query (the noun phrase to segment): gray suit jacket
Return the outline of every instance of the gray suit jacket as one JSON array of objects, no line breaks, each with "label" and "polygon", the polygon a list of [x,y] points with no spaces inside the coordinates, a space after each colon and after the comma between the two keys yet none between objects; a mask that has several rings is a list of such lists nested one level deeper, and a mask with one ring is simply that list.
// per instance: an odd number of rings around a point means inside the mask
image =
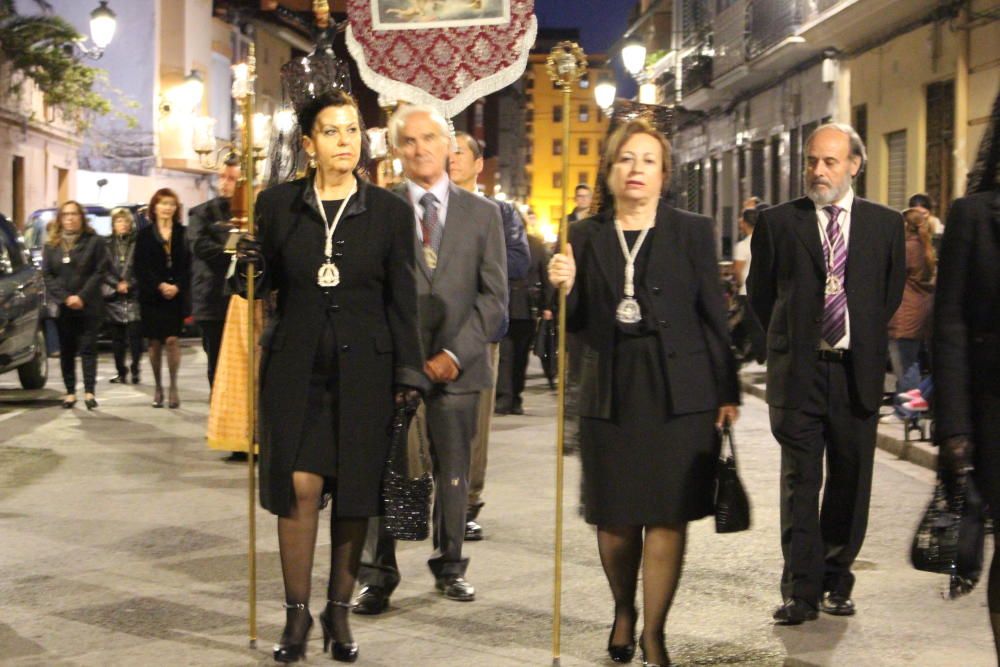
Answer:
[{"label": "gray suit jacket", "polygon": [[[418,236],[414,234],[417,251],[417,272],[418,306],[422,342],[428,357],[446,349],[458,357],[461,370],[457,381],[438,387],[448,393],[473,393],[492,386],[493,379],[486,350],[491,337],[502,324],[507,308],[507,277],[505,244],[499,208],[485,198],[469,193],[451,183],[444,230],[436,270],[432,273],[426,264]],[[408,200],[406,186],[396,189],[397,194]]]}]

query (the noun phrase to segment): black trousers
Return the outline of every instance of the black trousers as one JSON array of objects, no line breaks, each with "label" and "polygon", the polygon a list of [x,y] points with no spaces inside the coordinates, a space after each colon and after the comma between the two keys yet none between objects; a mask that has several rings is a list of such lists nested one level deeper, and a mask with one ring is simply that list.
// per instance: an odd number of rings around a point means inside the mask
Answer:
[{"label": "black trousers", "polygon": [[[139,373],[139,367],[143,349],[143,345],[140,322],[121,323],[115,322],[111,323],[112,339],[112,347],[117,373],[120,378],[124,378],[129,370],[136,378]],[[127,352],[130,352],[131,364],[126,366]]]},{"label": "black trousers", "polygon": [[531,320],[510,320],[507,335],[500,341],[497,387],[496,388],[496,410],[509,411],[522,405],[522,394],[525,386],[527,366],[534,336],[535,322]]},{"label": "black trousers", "polygon": [[207,371],[207,376],[211,387],[214,382],[214,377],[221,348],[225,321],[209,320],[197,320],[197,324],[201,332],[203,348],[208,358]]},{"label": "black trousers", "polygon": [[102,320],[101,316],[71,315],[61,312],[56,321],[59,336],[61,369],[67,394],[76,393],[76,379],[75,364],[76,356],[80,355],[83,372],[84,390],[88,393],[95,393],[97,364],[96,341]]},{"label": "black trousers", "polygon": [[[781,446],[781,538],[784,561],[781,589],[784,599],[797,598],[816,607],[824,592],[835,592],[849,597],[855,583],[851,568],[861,548],[867,528],[878,414],[862,409],[852,388],[850,364],[817,360],[814,380],[804,404],[798,409],[770,408],[771,431]],[[823,486],[824,454],[827,476],[821,504],[819,491]]]},{"label": "black trousers", "polygon": [[[468,496],[471,441],[476,432],[479,392],[467,394],[448,394],[436,392],[425,398],[427,425],[434,482],[434,495],[432,517],[433,552],[427,564],[435,578],[447,576],[463,576],[468,566],[468,558],[462,556],[465,531]],[[384,530],[383,522],[378,516],[369,521],[368,535],[359,572],[359,582],[363,585],[378,585],[391,594],[401,580],[395,553],[395,539]]]}]

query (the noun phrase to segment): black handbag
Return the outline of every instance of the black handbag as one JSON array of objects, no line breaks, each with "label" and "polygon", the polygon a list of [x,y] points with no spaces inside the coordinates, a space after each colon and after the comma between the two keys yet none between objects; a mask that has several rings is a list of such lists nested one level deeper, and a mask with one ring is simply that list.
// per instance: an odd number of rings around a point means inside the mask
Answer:
[{"label": "black handbag", "polygon": [[426,539],[429,534],[429,520],[434,481],[428,470],[425,444],[420,434],[420,454],[424,462],[425,472],[415,478],[411,478],[408,472],[407,440],[409,427],[416,410],[398,406],[394,412],[391,430],[391,446],[383,473],[382,486],[384,525],[388,533],[399,540],[418,541]]},{"label": "black handbag", "polygon": [[910,558],[915,569],[934,573],[951,574],[955,571],[959,548],[959,540],[962,511],[960,507],[950,507],[944,482],[938,479],[933,496],[918,526],[912,542]]},{"label": "black handbag", "polygon": [[[715,499],[715,524],[717,533],[730,533],[748,530],[751,524],[751,516],[749,500],[744,487],[738,475],[733,435],[731,427],[727,425],[717,432],[721,442],[717,472]],[[729,448],[728,457],[722,451],[728,442]]]}]

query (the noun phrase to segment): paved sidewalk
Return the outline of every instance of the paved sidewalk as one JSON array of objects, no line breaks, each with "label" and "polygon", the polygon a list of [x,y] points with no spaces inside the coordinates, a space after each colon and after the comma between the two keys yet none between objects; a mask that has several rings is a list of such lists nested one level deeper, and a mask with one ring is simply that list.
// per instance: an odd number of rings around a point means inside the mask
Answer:
[{"label": "paved sidewalk", "polygon": [[[110,362],[102,356],[98,411],[66,410],[13,389],[17,376],[0,376],[0,664],[16,666],[241,666],[273,664],[269,653],[283,626],[282,588],[273,517],[258,510],[259,647],[249,650],[246,635],[246,466],[222,463],[203,443],[207,394],[202,353],[189,345],[183,357],[180,410],[150,409],[151,387],[108,385]],[[710,519],[691,526],[685,575],[667,628],[668,646],[677,665],[809,666],[814,665],[973,667],[995,665],[982,585],[964,600],[943,601],[944,577],[914,571],[906,561],[909,538],[931,490],[932,472],[878,452],[869,535],[857,566],[859,615],[850,619],[826,617],[797,628],[775,628],[770,620],[781,567],[777,512],[778,450],[769,433],[765,404],[748,396],[737,431],[741,470],[753,504],[754,529],[738,535],[715,535]],[[455,603],[440,598],[426,569],[428,543],[402,545],[399,556],[404,578],[387,615],[355,618],[352,625],[361,648],[360,665],[417,667],[551,665],[554,397],[535,379],[526,398],[527,415],[495,419],[483,521],[487,540],[467,545],[470,581],[479,589],[475,603]],[[577,516],[578,459],[568,456],[566,471],[562,666],[610,665],[604,650],[613,607],[598,558],[594,531]],[[321,529],[314,581],[313,608],[322,608],[330,536]],[[324,664],[318,630],[313,635],[309,664]]]}]

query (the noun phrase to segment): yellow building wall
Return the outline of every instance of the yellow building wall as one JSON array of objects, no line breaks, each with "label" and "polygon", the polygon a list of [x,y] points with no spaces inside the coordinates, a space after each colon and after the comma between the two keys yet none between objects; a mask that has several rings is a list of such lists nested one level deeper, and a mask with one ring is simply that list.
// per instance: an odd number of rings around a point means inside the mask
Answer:
[{"label": "yellow building wall", "polygon": [[[906,129],[906,195],[925,191],[926,162],[927,86],[933,83],[956,79],[961,32],[951,30],[947,22],[924,25],[850,60],[850,104],[852,108],[864,104],[867,108],[867,147],[869,160],[867,170],[867,197],[875,201],[888,203],[888,154],[886,138],[889,133]],[[956,141],[953,168],[961,183],[973,162],[994,97],[1000,86],[1000,22],[995,22],[970,30],[967,140],[963,143]],[[952,195],[962,196],[964,189]]]},{"label": "yellow building wall", "polygon": [[[594,99],[593,88],[597,78],[597,68],[603,59],[596,57],[589,58],[591,65],[588,76],[590,85],[586,88],[575,86],[572,94],[569,113],[570,123],[570,145],[562,148],[569,153],[569,175],[563,174],[567,200],[563,202],[563,189],[553,187],[553,174],[563,170],[563,156],[553,154],[553,140],[563,139],[563,123],[554,122],[553,109],[563,104],[563,92],[553,87],[546,71],[544,55],[532,55],[527,76],[533,78],[533,87],[525,90],[533,96],[528,108],[533,112],[531,130],[527,136],[532,148],[532,160],[527,166],[531,188],[529,203],[537,215],[542,233],[551,240],[557,234],[559,221],[573,209],[573,191],[580,182],[581,174],[586,174],[587,186],[595,187],[600,160],[600,148],[608,128],[608,120],[601,112]],[[588,155],[580,155],[580,139],[586,139],[589,146]],[[587,105],[589,120],[580,121],[580,107]]]}]

